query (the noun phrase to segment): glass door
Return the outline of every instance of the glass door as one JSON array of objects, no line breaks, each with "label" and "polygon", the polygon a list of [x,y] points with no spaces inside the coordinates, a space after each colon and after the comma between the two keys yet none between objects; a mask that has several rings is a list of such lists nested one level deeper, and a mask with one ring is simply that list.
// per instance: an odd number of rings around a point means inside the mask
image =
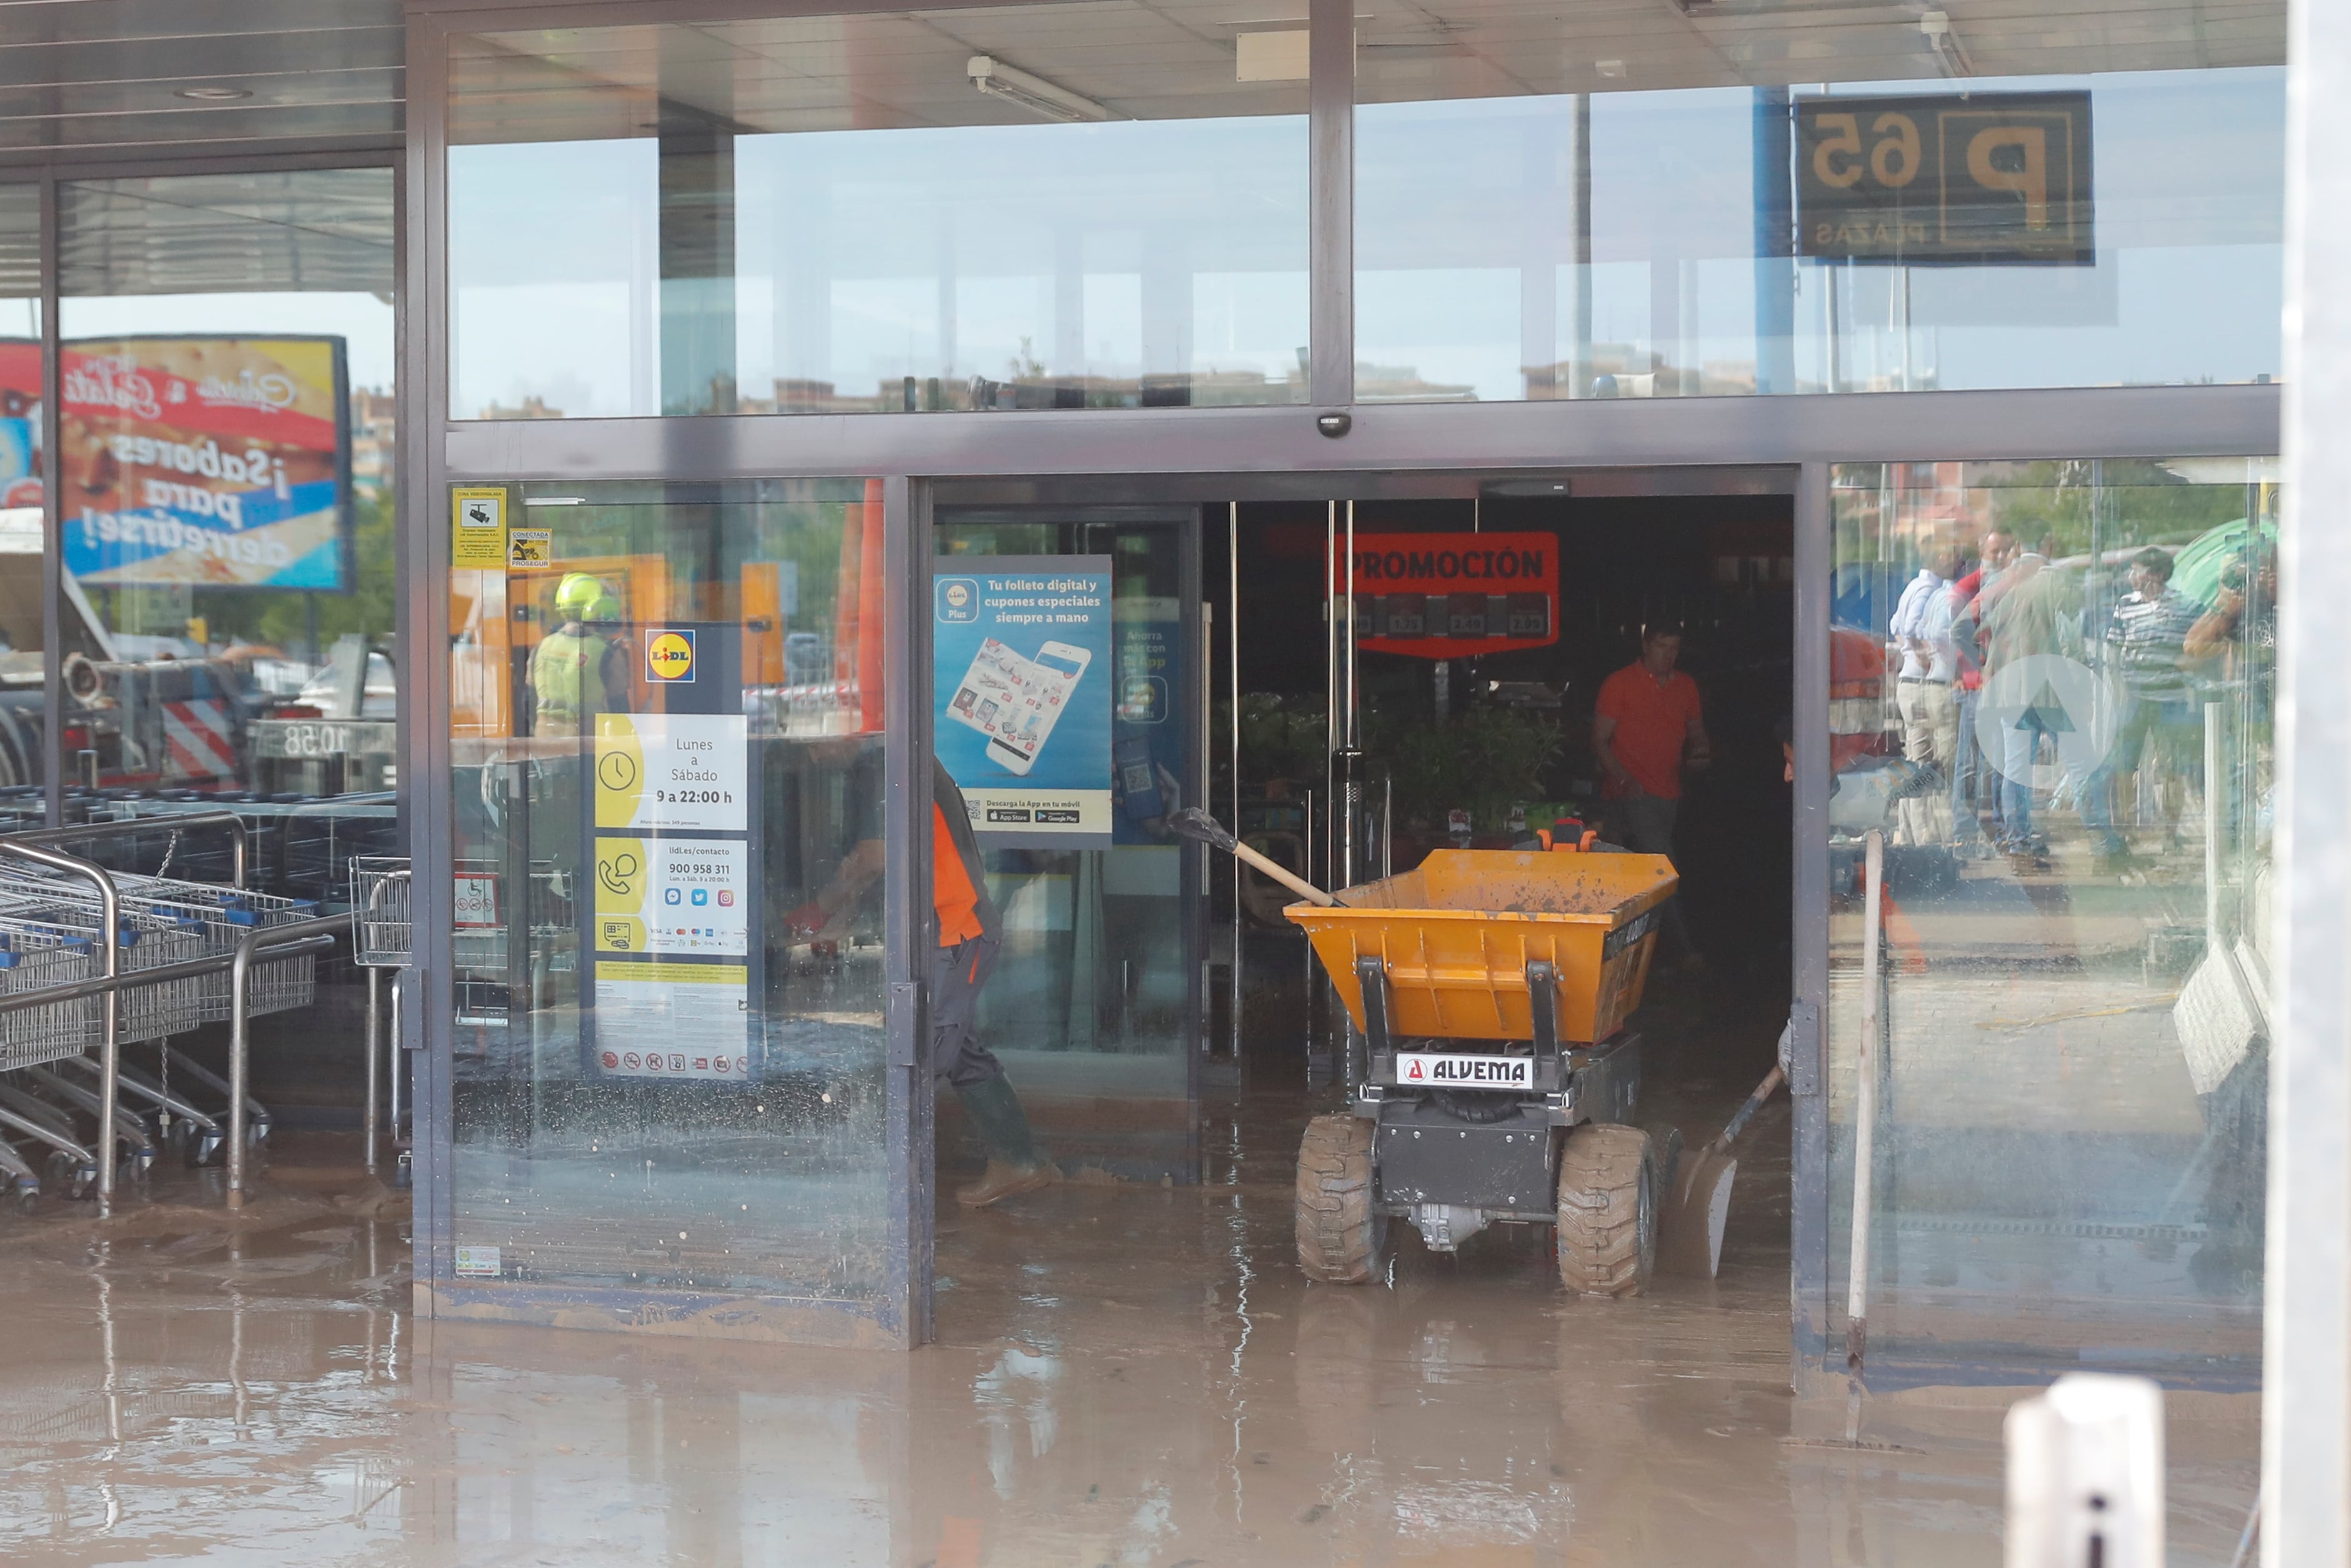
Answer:
[{"label": "glass door", "polygon": [[[1166,817],[1202,800],[1206,779],[1197,508],[940,508],[935,536],[934,741],[940,760],[965,793],[985,862],[989,893],[1002,913],[1003,948],[977,1005],[978,1042],[997,1056],[1024,1104],[1041,1145],[1071,1175],[1093,1169],[1128,1180],[1196,1179],[1199,1059],[1205,1045],[1203,854],[1166,829]],[[1075,672],[1068,710],[1032,759],[989,741],[967,676],[982,648]],[[938,1149],[948,1167],[977,1154],[944,1101]],[[1107,599],[1100,605],[1049,610],[1013,601],[1031,580],[1056,599]],[[974,593],[973,622],[948,595]]]},{"label": "glass door", "polygon": [[904,1104],[889,1066],[885,712],[888,659],[882,486],[865,480],[517,484],[454,487],[451,678],[455,1011],[449,1025],[451,1277],[434,1281],[436,1312],[724,1336],[885,1344],[909,1340]]}]

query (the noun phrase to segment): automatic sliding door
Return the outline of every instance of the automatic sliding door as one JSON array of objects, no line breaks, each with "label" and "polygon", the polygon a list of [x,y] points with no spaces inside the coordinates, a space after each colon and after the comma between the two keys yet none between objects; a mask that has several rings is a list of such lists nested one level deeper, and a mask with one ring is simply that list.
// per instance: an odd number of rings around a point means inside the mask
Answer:
[{"label": "automatic sliding door", "polygon": [[[1080,511],[941,509],[933,566],[942,593],[971,580],[984,590],[1009,575],[1107,583],[1108,602],[1058,631],[1021,608],[985,625],[934,626],[939,654],[933,671],[935,745],[972,805],[990,892],[1004,915],[1004,946],[978,1013],[979,1040],[1003,1062],[1041,1143],[1067,1171],[1099,1169],[1125,1178],[1191,1182],[1196,1171],[1196,1106],[1204,998],[1201,852],[1175,837],[1165,819],[1184,805],[1198,803],[1202,771],[1197,511],[1116,507]],[[984,696],[966,679],[977,646],[991,642],[1066,685],[1070,709],[1031,759],[982,734]],[[1081,821],[1041,820],[1064,810],[1050,791],[1073,784],[1085,800],[1066,809]],[[942,1125],[942,1155],[957,1158],[957,1124]],[[957,694],[975,688],[972,711],[955,710]],[[998,616],[993,591],[977,613]]]}]

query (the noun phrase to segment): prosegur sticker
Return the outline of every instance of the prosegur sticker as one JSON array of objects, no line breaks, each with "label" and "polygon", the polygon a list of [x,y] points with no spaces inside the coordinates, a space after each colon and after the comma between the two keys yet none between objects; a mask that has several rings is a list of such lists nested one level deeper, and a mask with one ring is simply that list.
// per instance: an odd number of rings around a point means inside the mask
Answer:
[{"label": "prosegur sticker", "polygon": [[747,847],[740,841],[599,837],[596,841],[595,945],[598,952],[743,957],[747,951]]},{"label": "prosegur sticker", "polygon": [[608,714],[598,715],[594,739],[595,823],[599,832],[674,831],[742,833],[747,831],[747,737],[746,718],[740,715]]}]

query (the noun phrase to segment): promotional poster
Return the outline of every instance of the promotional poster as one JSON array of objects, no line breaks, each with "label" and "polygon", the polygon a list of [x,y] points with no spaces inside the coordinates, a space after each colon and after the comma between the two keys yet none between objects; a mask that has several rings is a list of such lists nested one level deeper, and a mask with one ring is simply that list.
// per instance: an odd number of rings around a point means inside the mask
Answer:
[{"label": "promotional poster", "polygon": [[1001,843],[1040,848],[1107,848],[1113,838],[1112,742],[1113,689],[1111,563],[1107,556],[946,558],[934,568],[934,745],[937,756],[966,796],[976,833]]},{"label": "promotional poster", "polygon": [[[341,338],[142,337],[73,341],[64,346],[60,477],[66,569],[84,585],[287,588],[340,593],[351,588],[349,388]],[[0,472],[11,465],[0,449]]]}]

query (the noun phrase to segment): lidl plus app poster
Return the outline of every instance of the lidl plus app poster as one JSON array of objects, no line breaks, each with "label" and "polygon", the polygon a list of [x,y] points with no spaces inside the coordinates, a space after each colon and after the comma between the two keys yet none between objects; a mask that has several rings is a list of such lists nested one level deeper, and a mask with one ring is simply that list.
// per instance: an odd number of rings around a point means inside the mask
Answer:
[{"label": "lidl plus app poster", "polygon": [[1111,561],[1107,556],[941,558],[934,570],[934,747],[967,799],[975,831],[1001,844],[1061,848],[1107,848],[1113,832],[1111,757],[1113,692]]}]

